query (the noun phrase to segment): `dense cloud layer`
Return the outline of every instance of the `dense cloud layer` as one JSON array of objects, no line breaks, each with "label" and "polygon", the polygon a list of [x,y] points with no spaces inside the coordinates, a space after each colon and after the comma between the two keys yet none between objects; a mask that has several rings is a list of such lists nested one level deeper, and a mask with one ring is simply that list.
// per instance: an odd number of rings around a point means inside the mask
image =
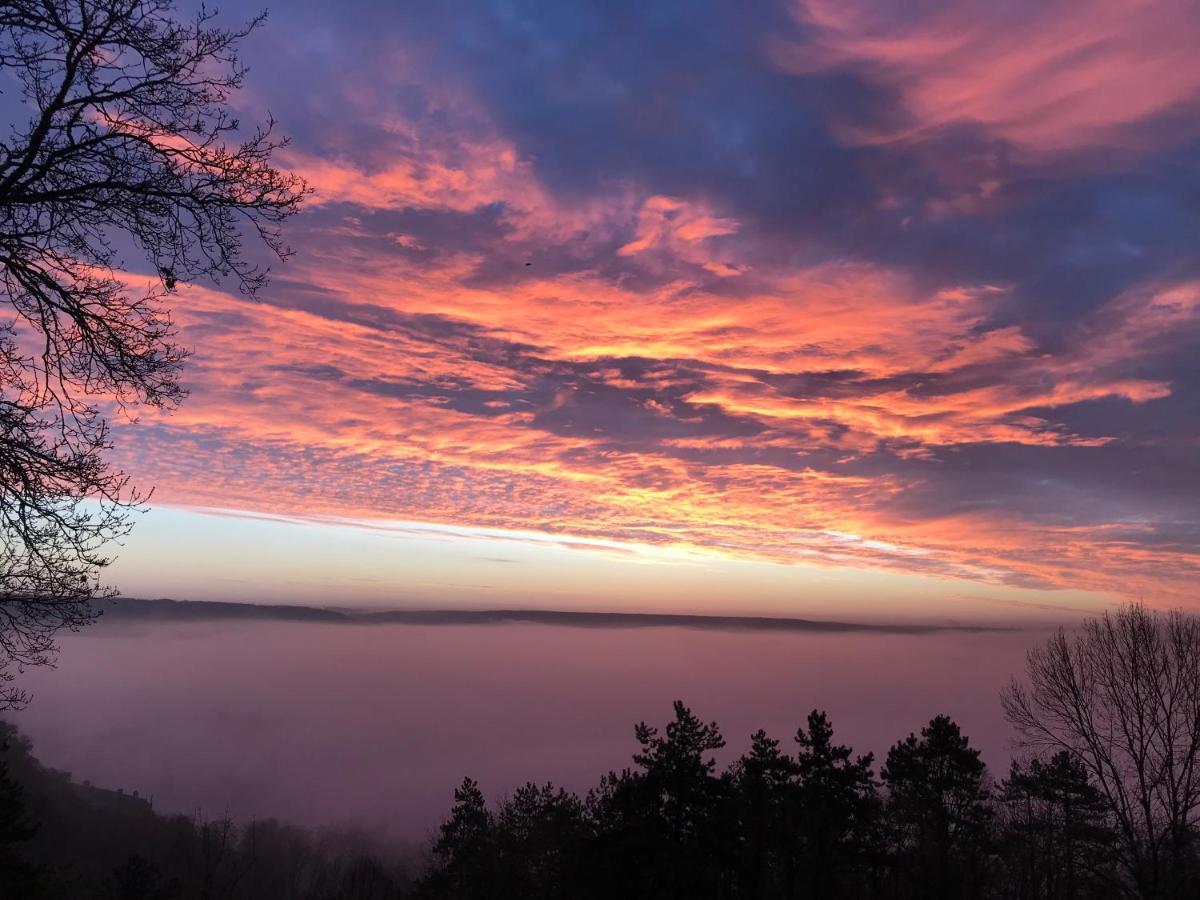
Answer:
[{"label": "dense cloud layer", "polygon": [[1200,64],[1194,55],[1200,24],[1192,4],[865,4],[812,2],[751,10],[745,3],[439,4],[383,10],[379,3],[295,4],[254,39],[251,108],[270,107],[295,139],[286,158],[318,191],[291,234],[299,252],[259,305],[207,288],[188,289],[178,304],[185,340],[195,347],[189,402],[173,417],[146,421],[121,445],[128,465],[170,501],[291,513],[397,518],[675,545],[788,562],[858,563],[1026,586],[1074,588],[1184,600],[1200,569],[1200,280],[1194,239],[1200,231]]}]

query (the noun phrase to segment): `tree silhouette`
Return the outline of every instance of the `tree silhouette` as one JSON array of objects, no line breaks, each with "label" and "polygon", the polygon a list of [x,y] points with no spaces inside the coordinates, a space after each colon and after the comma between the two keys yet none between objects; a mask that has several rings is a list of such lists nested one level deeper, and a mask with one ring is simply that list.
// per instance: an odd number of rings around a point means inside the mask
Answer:
[{"label": "tree silhouette", "polygon": [[1200,803],[1200,618],[1176,612],[1159,614],[1134,604],[1085,623],[1072,637],[1062,630],[1028,654],[1027,681],[1013,680],[1002,698],[1006,716],[1018,731],[1024,745],[1038,752],[1066,751],[1085,768],[1093,784],[1100,790],[1117,826],[1119,858],[1130,878],[1145,897],[1195,897],[1200,886],[1196,862],[1196,831]]},{"label": "tree silhouette", "polygon": [[1102,794],[1091,784],[1082,763],[1063,750],[1046,762],[1036,759],[1024,763],[1013,761],[1009,777],[1001,784],[1004,856],[1010,878],[1020,898],[1055,900],[1111,896],[1118,885],[1110,855],[1117,836],[1107,822],[1107,811]]},{"label": "tree silhouette", "polygon": [[632,757],[640,770],[608,775],[588,798],[588,810],[597,831],[597,865],[608,880],[599,895],[676,897],[719,896],[729,881],[727,858],[730,851],[725,813],[729,782],[715,775],[716,760],[711,754],[725,745],[716,723],[704,723],[681,702],[674,702],[674,718],[662,733],[643,722],[634,727],[640,750]]},{"label": "tree silhouette", "polygon": [[634,731],[642,749],[632,758],[644,771],[637,786],[652,824],[651,839],[659,860],[658,871],[661,896],[694,896],[713,889],[713,864],[719,860],[722,847],[719,830],[721,807],[725,793],[723,783],[714,776],[716,762],[711,753],[726,746],[716,723],[704,723],[679,700],[674,705],[675,718],[665,727],[665,735],[641,722]]},{"label": "tree silhouette", "polygon": [[370,856],[363,855],[351,860],[337,874],[337,884],[330,892],[311,895],[312,900],[395,900],[408,894],[403,893],[395,878],[379,860]]},{"label": "tree silhouette", "polygon": [[437,866],[427,881],[426,890],[430,896],[468,899],[491,897],[495,889],[498,873],[494,821],[477,782],[466,777],[454,794],[455,802],[449,817],[441,827],[438,839],[433,848]]},{"label": "tree silhouette", "polygon": [[794,807],[796,766],[794,761],[779,749],[779,742],[760,730],[752,735],[750,752],[733,763],[731,775],[741,858],[738,872],[743,894],[753,899],[790,894],[786,883],[789,872],[789,814]]},{"label": "tree silhouette", "polygon": [[578,862],[588,831],[583,814],[583,805],[575,795],[549,784],[540,786],[530,783],[518,789],[502,806],[495,820],[497,863],[504,875],[492,896],[517,900],[573,896],[579,879]]},{"label": "tree silhouette", "polygon": [[863,874],[869,866],[879,809],[879,803],[872,769],[873,755],[854,756],[848,746],[834,744],[832,726],[825,712],[814,711],[808,716],[807,727],[798,729],[795,739],[799,747],[796,759],[796,791],[791,818],[795,866],[806,896],[819,900],[844,895],[847,884]]},{"label": "tree silhouette", "polygon": [[0,706],[27,699],[11,682],[16,667],[48,661],[57,631],[89,622],[108,543],[126,532],[141,497],[103,458],[110,444],[106,411],[174,405],[184,396],[178,378],[185,353],[176,343],[165,299],[180,284],[203,277],[231,280],[251,296],[266,283],[267,271],[244,251],[246,233],[281,258],[289,253],[277,230],[307,192],[301,180],[275,169],[269,160],[282,141],[272,136],[272,123],[246,130],[226,109],[245,76],[235,48],[263,17],[235,29],[218,28],[204,8],[186,23],[172,18],[173,0],[15,0],[0,5],[0,69],[18,88],[29,118],[13,122],[0,142],[0,294],[11,315],[0,319],[0,682]]},{"label": "tree silhouette", "polygon": [[165,881],[156,865],[139,854],[133,854],[116,868],[100,887],[99,894],[100,900],[173,900],[181,895],[178,883]]},{"label": "tree silhouette", "polygon": [[876,861],[871,857],[877,848],[879,804],[870,755],[855,757],[850,748],[834,743],[832,727],[825,712],[813,711],[794,737],[799,750],[794,758],[780,751],[778,742],[761,730],[752,736],[750,752],[733,763],[731,774],[741,859],[739,869],[740,895],[756,898],[791,897],[831,898],[851,895],[856,884],[865,882]]},{"label": "tree silhouette", "polygon": [[994,814],[989,804],[990,794],[981,757],[953,721],[941,714],[922,729],[920,736],[911,735],[891,748],[881,773],[888,790],[888,810],[902,895],[946,900],[982,895]]},{"label": "tree silhouette", "polygon": [[23,846],[37,833],[39,827],[28,812],[24,787],[12,777],[7,757],[11,732],[6,728],[0,728],[0,896],[34,896],[40,879],[41,869],[27,860],[22,851]]}]

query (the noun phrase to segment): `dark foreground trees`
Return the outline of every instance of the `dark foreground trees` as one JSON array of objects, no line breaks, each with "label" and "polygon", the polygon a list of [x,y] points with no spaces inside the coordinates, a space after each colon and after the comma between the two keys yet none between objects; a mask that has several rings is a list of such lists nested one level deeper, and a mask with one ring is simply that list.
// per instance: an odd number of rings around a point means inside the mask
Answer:
[{"label": "dark foreground trees", "polygon": [[1123,893],[1119,870],[1112,859],[1116,835],[1102,794],[1093,786],[1081,761],[1062,750],[1045,762],[1035,758],[1025,764],[1015,760],[1000,795],[1001,843],[998,849],[1016,897],[1052,900],[1081,897],[1108,897]]},{"label": "dark foreground trees", "polygon": [[390,900],[411,895],[411,882],[405,872],[418,864],[418,855],[355,832],[324,829],[315,833],[274,821],[234,822],[227,817],[159,815],[145,798],[75,782],[70,775],[43,767],[33,755],[31,745],[8,723],[0,720],[0,897],[4,900],[318,900]]},{"label": "dark foreground trees", "polygon": [[1199,897],[1200,867],[1197,827],[1200,816],[1200,619],[1179,612],[1155,613],[1141,606],[1130,606],[1088,622],[1072,635],[1063,631],[1029,653],[1027,681],[1014,680],[1002,698],[1006,714],[1028,749],[1045,754],[1063,753],[1084,770],[1102,799],[1115,833],[1114,848],[1127,880],[1143,898]]},{"label": "dark foreground trees", "polygon": [[[715,723],[705,723],[679,702],[663,732],[642,724],[635,729],[642,749],[633,756],[636,768],[606,775],[581,807],[549,786],[537,789],[543,816],[553,816],[553,827],[530,828],[528,810],[533,808],[520,791],[490,813],[476,784],[468,781],[457,791],[454,811],[441,830],[432,871],[421,884],[421,896],[438,898],[493,897],[817,898],[924,897],[961,898],[987,896],[999,867],[989,854],[996,827],[981,761],[950,719],[942,717],[891,750],[882,784],[873,776],[872,759],[836,742],[828,716],[815,710],[797,732],[791,752],[761,731],[752,736],[750,751],[719,773],[714,755],[725,743]],[[532,832],[540,835],[536,857],[507,850]]]},{"label": "dark foreground trees", "polygon": [[877,779],[871,759],[838,742],[828,716],[814,710],[786,746],[758,731],[746,752],[721,771],[716,758],[725,741],[718,728],[679,703],[665,729],[637,725],[638,748],[631,769],[606,775],[584,799],[550,784],[527,784],[491,807],[479,785],[467,778],[455,792],[453,808],[433,841],[427,863],[409,855],[410,871],[426,870],[415,886],[398,863],[367,838],[323,836],[279,823],[160,816],[138,797],[81,785],[36,763],[26,742],[0,722],[6,748],[0,751],[0,897],[189,900],[196,898],[307,900],[385,900],[406,897],[506,900],[533,898],[752,898],[756,900],[933,898],[1019,900],[1091,900],[1139,893],[1112,862],[1114,834],[1102,795],[1090,784],[1083,766],[1066,754],[1014,764],[1008,779],[993,787],[979,755],[953,721],[942,715],[892,747]]},{"label": "dark foreground trees", "polygon": [[[705,724],[680,703],[664,734],[639,724],[637,768],[607,775],[581,808],[567,802],[569,822],[541,832],[570,834],[539,857],[554,859],[556,876],[532,891],[517,857],[497,852],[509,842],[507,804],[492,816],[473,783],[470,808],[479,828],[470,847],[490,847],[484,864],[472,858],[468,844],[445,841],[421,890],[426,897],[461,897],[445,874],[481,865],[494,896],[801,898],[1084,900],[1119,897],[1171,900],[1200,897],[1197,851],[1200,846],[1200,623],[1195,617],[1132,606],[1058,635],[1030,653],[1027,681],[1014,681],[1002,699],[1026,750],[997,785],[958,724],[941,715],[891,748],[876,780],[872,759],[837,743],[826,714],[814,710],[788,747],[761,731],[751,737],[749,750],[721,773],[713,756],[725,743],[715,724]],[[449,829],[466,811],[461,799]]]},{"label": "dark foreground trees", "polygon": [[244,72],[236,56],[237,44],[262,18],[233,29],[222,28],[203,10],[187,22],[173,18],[173,0],[14,0],[0,4],[0,75],[16,118],[0,134],[0,709],[24,699],[11,681],[15,667],[46,662],[56,631],[88,622],[108,543],[128,530],[128,512],[141,500],[124,474],[107,466],[108,415],[141,404],[170,407],[184,395],[178,380],[185,352],[175,344],[166,298],[181,283],[204,277],[229,280],[251,295],[265,284],[266,270],[247,251],[246,236],[280,258],[288,253],[277,230],[306,193],[302,181],[271,166],[271,155],[280,145],[270,126],[244,128],[228,111],[229,96],[241,86]]}]

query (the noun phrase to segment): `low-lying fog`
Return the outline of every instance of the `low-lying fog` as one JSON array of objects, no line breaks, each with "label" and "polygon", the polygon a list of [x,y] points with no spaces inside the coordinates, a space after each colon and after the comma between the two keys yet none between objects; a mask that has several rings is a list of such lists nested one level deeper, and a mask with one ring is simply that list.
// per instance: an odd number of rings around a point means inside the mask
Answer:
[{"label": "low-lying fog", "polygon": [[13,716],[44,762],[99,785],[149,794],[159,810],[280,818],[303,824],[336,823],[386,827],[395,838],[423,838],[449,809],[453,787],[468,773],[494,798],[528,780],[551,781],[584,792],[605,771],[629,765],[635,722],[664,723],[677,697],[720,725],[727,740],[726,760],[742,752],[759,726],[787,742],[813,706],[829,710],[839,739],[878,754],[941,711],[956,717],[998,776],[1008,767],[1010,735],[999,708],[998,690],[1046,631],[936,632],[926,634],[763,632],[672,627],[581,627],[541,624],[329,624],[280,621],[134,621],[116,618],[64,639],[58,669],[27,673],[24,683],[36,693],[31,707]]}]

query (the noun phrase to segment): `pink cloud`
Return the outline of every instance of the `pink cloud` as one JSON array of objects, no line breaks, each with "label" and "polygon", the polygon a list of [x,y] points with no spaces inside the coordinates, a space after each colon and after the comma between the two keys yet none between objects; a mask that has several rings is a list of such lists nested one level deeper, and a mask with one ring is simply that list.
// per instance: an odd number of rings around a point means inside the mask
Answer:
[{"label": "pink cloud", "polygon": [[734,234],[739,229],[736,220],[716,216],[703,206],[664,196],[651,196],[643,202],[636,215],[636,237],[616,250],[620,256],[633,256],[655,250],[669,254],[673,258],[691,261],[720,276],[730,276],[739,274],[737,267],[708,258],[708,249],[702,244],[710,238]]},{"label": "pink cloud", "polygon": [[[678,287],[633,293],[586,275],[491,289],[461,284],[458,268],[410,276],[380,258],[349,264],[311,256],[303,262],[305,280],[335,297],[327,311],[252,304],[209,289],[186,288],[179,306],[184,333],[197,347],[190,374],[193,397],[172,417],[150,418],[122,446],[128,468],[156,484],[163,501],[294,514],[408,519],[456,526],[535,530],[574,539],[648,543],[728,556],[830,565],[864,565],[969,578],[1109,590],[1132,584],[1175,593],[1196,571],[1193,557],[1114,541],[1101,529],[1072,529],[989,515],[907,520],[890,511],[895,501],[918,486],[902,474],[861,476],[755,460],[764,452],[802,454],[825,448],[851,459],[895,444],[911,455],[958,444],[1095,445],[1106,439],[1075,435],[1048,417],[1047,410],[1105,396],[1141,403],[1170,394],[1170,384],[1125,376],[1122,367],[1168,333],[1196,322],[1199,289],[1191,283],[1140,289],[1121,295],[1083,320],[1061,351],[1045,355],[1018,327],[985,327],[1004,290],[994,286],[925,292],[900,273],[849,263],[758,277],[758,292],[734,298]],[[542,398],[531,384],[556,366],[585,367],[589,380],[617,391],[653,391],[639,406],[668,430],[618,447],[606,425],[555,431],[546,417],[575,415],[581,388],[569,382]],[[707,372],[703,385],[677,372],[630,378],[613,359],[687,360]],[[833,394],[783,389],[793,373],[857,372]],[[718,414],[756,427],[735,438],[674,431]],[[917,377],[977,372],[986,376],[937,393],[921,392]],[[732,459],[689,459],[688,451],[735,451]],[[472,411],[456,400],[473,391],[484,397]],[[665,400],[673,395],[690,404],[691,420]],[[523,363],[509,356],[518,345],[529,358]]]},{"label": "pink cloud", "polygon": [[1150,137],[1142,130],[1147,122],[1161,116],[1183,112],[1195,123],[1196,100],[1200,93],[1200,66],[1194,49],[1200,38],[1200,20],[1188,0],[1115,0],[1009,4],[979,2],[886,7],[867,3],[800,0],[794,14],[811,39],[799,43],[775,43],[772,56],[784,69],[800,73],[853,66],[899,94],[905,115],[889,126],[841,123],[841,136],[858,144],[912,139],[956,122],[977,124],[1034,159],[1099,148],[1123,151],[1142,149]]}]

